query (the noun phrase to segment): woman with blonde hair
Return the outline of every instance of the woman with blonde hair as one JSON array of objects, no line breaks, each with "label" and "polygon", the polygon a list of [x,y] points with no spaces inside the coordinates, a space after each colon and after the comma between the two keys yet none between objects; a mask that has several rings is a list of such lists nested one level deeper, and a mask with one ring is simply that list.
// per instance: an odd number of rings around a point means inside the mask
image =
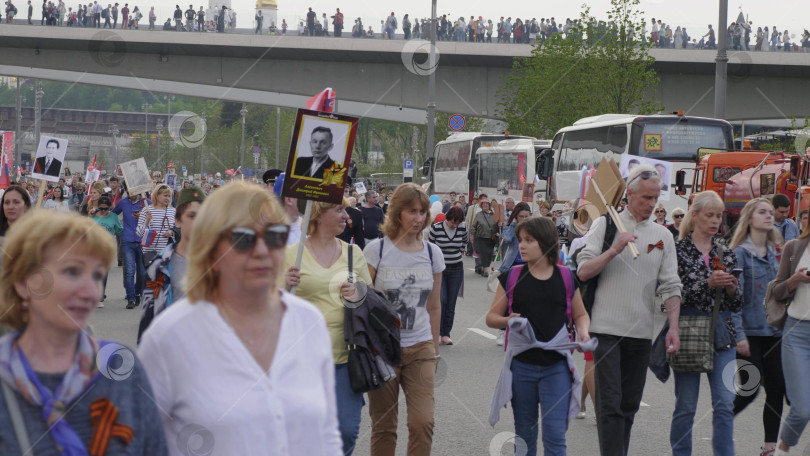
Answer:
[{"label": "woman with blonde hair", "polygon": [[313,305],[280,289],[277,285],[283,274],[284,251],[289,231],[286,215],[277,198],[260,186],[238,181],[227,184],[207,197],[195,220],[189,247],[188,263],[183,285],[188,295],[162,313],[143,334],[139,351],[154,390],[154,402],[164,412],[161,416],[167,441],[179,443],[170,446],[171,455],[186,455],[190,439],[196,434],[201,440],[194,449],[198,453],[212,453],[233,455],[254,454],[342,455],[337,422],[332,346],[323,316]]},{"label": "woman with blonde hair", "polygon": [[666,219],[667,212],[662,203],[658,203],[654,211],[654,215],[655,217],[654,222],[660,225],[666,226],[670,225]]},{"label": "woman with blonde hair", "polygon": [[95,182],[92,186],[87,200],[82,206],[80,211],[81,215],[91,216],[90,217],[94,216],[98,206],[98,201],[100,197],[104,194],[104,184],[101,182]]},{"label": "woman with blonde hair", "polygon": [[680,238],[680,226],[685,216],[685,213],[683,209],[677,206],[672,212],[673,223],[666,228],[672,233],[675,240],[676,241]]},{"label": "woman with blonde hair", "polygon": [[[781,358],[782,332],[768,325],[763,304],[768,283],[775,279],[779,266],[777,247],[783,242],[779,231],[774,225],[774,208],[770,201],[764,198],[756,198],[749,201],[742,210],[729,246],[735,252],[741,272],[739,276],[740,288],[743,294],[743,307],[741,312],[732,315],[737,336],[737,358],[753,365],[760,374],[761,382],[765,386],[766,399],[762,414],[764,433],[763,455],[771,455],[776,445],[785,397],[785,386]],[[758,395],[760,381],[753,390],[746,390],[746,394],[736,396],[734,406],[735,415],[745,409]]]},{"label": "woman with blonde hair", "polygon": [[143,261],[147,268],[152,259],[161,253],[169,242],[169,238],[173,236],[175,225],[176,209],[171,206],[172,192],[166,184],[158,184],[152,194],[151,206],[147,204],[146,210],[140,211],[136,233],[139,238],[143,238],[148,229],[152,237],[146,243],[142,243]]},{"label": "woman with blonde hair", "polygon": [[422,240],[422,231],[430,225],[430,199],[423,189],[412,182],[397,187],[389,203],[389,211],[382,229],[384,237],[367,243],[364,251],[371,278],[376,289],[382,291],[397,308],[402,325],[401,331],[402,363],[395,367],[396,378],[387,382],[383,388],[368,393],[372,424],[371,455],[393,456],[396,450],[397,434],[398,402],[401,386],[406,396],[409,437],[407,454],[412,455],[426,455],[431,453],[434,419],[434,377],[439,350],[439,336],[441,312],[440,296],[444,258],[440,247]]},{"label": "woman with blonde hair", "polygon": [[[334,362],[335,390],[338,414],[338,424],[342,441],[343,454],[348,456],[353,453],[359,430],[364,403],[363,394],[354,392],[349,379],[348,363],[349,353],[344,330],[344,301],[355,302],[362,300],[354,283],[360,281],[370,285],[371,279],[362,250],[357,246],[346,243],[337,238],[344,230],[350,217],[345,208],[351,203],[344,198],[342,204],[334,204],[318,202],[313,203],[309,226],[300,268],[294,267],[300,243],[286,247],[284,268],[289,271],[287,275],[287,286],[296,286],[296,295],[314,304],[323,315],[331,339]],[[349,283],[349,249],[352,249],[352,269],[353,281]]]},{"label": "woman with blonde hair", "polygon": [[0,378],[4,395],[0,395],[0,419],[4,435],[0,442],[0,454],[49,454],[78,455],[97,454],[168,455],[156,403],[144,399],[152,396],[151,387],[140,361],[128,348],[116,343],[96,340],[86,329],[97,303],[102,298],[102,281],[115,259],[116,248],[114,239],[89,218],[38,209],[20,220],[9,231],[4,253],[16,260],[7,262],[0,273],[0,324],[12,329],[0,339]]},{"label": "woman with blonde hair", "polygon": [[[732,273],[737,264],[736,254],[722,244],[718,231],[721,225],[724,203],[714,191],[704,191],[696,195],[680,228],[681,238],[676,244],[678,271],[683,286],[680,316],[713,316],[714,306],[719,306],[714,341],[713,371],[707,373],[710,387],[713,409],[713,450],[715,456],[734,456],[733,432],[734,390],[728,387],[723,377],[725,366],[734,363],[736,340],[732,314],[740,311],[743,301],[738,281]],[[700,388],[700,373],[674,371],[676,402],[670,429],[670,440],[673,456],[691,455],[692,451],[692,432]],[[724,291],[722,302],[715,302],[718,287]]]}]

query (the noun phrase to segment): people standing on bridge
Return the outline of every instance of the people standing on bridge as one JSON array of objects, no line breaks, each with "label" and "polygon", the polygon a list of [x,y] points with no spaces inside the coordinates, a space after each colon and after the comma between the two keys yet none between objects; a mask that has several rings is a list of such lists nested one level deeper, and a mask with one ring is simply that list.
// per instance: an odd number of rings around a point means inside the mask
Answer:
[{"label": "people standing on bridge", "polygon": [[205,32],[206,30],[206,21],[205,23],[206,14],[202,5],[200,8],[198,12],[197,10],[197,22],[198,32]]},{"label": "people standing on bridge", "polygon": [[192,4],[190,4],[188,9],[184,13],[186,21],[186,31],[190,32],[194,32],[194,25],[197,13],[194,9]]},{"label": "people standing on bridge", "polygon": [[141,315],[138,331],[138,341],[157,315],[185,297],[186,293],[182,283],[183,278],[188,267],[189,247],[193,225],[205,199],[205,193],[199,187],[191,186],[182,190],[177,200],[176,225],[180,232],[180,240],[176,242],[171,242],[155,260],[146,271],[146,284],[143,295],[143,311]]},{"label": "people standing on bridge", "polygon": [[315,28],[316,13],[315,13],[310,6],[306,15],[306,23],[309,36],[314,36]]},{"label": "people standing on bridge", "polygon": [[28,15],[27,17],[28,25],[32,25],[33,6],[31,2],[31,0],[28,0]]},{"label": "people standing on bridge", "polygon": [[786,196],[782,194],[778,194],[773,197],[772,202],[774,209],[774,224],[782,236],[784,242],[786,242],[798,238],[800,234],[797,225],[793,220],[789,218],[789,213],[791,205],[790,199]]},{"label": "people standing on bridge", "polygon": [[[18,260],[6,265],[0,277],[1,311],[0,323],[13,331],[0,338],[0,380],[6,393],[0,399],[0,418],[8,437],[17,432],[17,438],[4,438],[0,444],[0,454],[103,454],[124,452],[135,455],[168,456],[166,441],[161,428],[159,411],[153,401],[143,399],[145,394],[152,396],[150,383],[138,358],[127,348],[113,342],[97,341],[87,329],[95,305],[101,297],[101,283],[115,257],[115,244],[103,230],[87,218],[47,211],[39,211],[10,230],[5,252]],[[121,364],[111,363],[111,355],[124,355],[125,375],[118,375]],[[43,288],[42,277],[51,277],[51,281]]]},{"label": "people standing on bridge", "polygon": [[785,52],[791,52],[792,50],[792,45],[790,39],[790,35],[788,30],[785,30],[782,35],[782,38]]},{"label": "people standing on bridge", "polygon": [[[545,455],[566,455],[565,435],[571,416],[571,401],[577,402],[579,377],[569,350],[556,350],[552,345],[568,343],[570,327],[567,311],[569,301],[571,316],[576,325],[577,340],[582,343],[589,342],[589,318],[584,306],[572,272],[563,266],[558,266],[560,245],[555,225],[550,219],[533,218],[518,224],[517,231],[527,263],[499,277],[499,285],[491,307],[486,316],[486,323],[489,327],[502,329],[519,319],[526,323],[529,337],[511,333],[507,351],[507,359],[496,389],[489,424],[494,425],[497,420],[493,415],[511,398],[516,436],[525,443],[525,455],[533,456],[537,455],[538,423],[542,426],[543,449]],[[505,373],[511,373],[511,382],[501,385]],[[519,274],[513,281],[510,285],[510,274]],[[536,296],[543,296],[544,300],[538,300]]]},{"label": "people standing on bridge", "polygon": [[[720,309],[712,342],[714,350],[713,370],[707,373],[711,394],[713,411],[712,426],[712,440],[713,454],[717,456],[734,456],[733,424],[735,391],[728,386],[726,366],[735,363],[735,349],[739,337],[734,329],[733,314],[742,311],[743,299],[738,280],[731,272],[739,265],[734,251],[724,246],[718,231],[722,221],[724,206],[722,199],[713,191],[704,191],[696,195],[680,228],[683,237],[677,242],[678,272],[683,284],[682,302],[679,315],[711,317],[715,306]],[[683,372],[674,369],[676,401],[670,431],[670,444],[674,456],[692,455],[692,433],[700,389],[701,373]],[[718,289],[725,290],[720,298],[721,302],[716,302]],[[738,348],[747,351],[747,343]]]},{"label": "people standing on bridge", "polygon": [[373,285],[396,304],[402,326],[401,333],[402,363],[395,367],[396,378],[387,382],[383,388],[369,392],[369,413],[372,420],[371,455],[394,456],[397,444],[398,401],[401,387],[407,397],[408,455],[426,455],[431,453],[434,419],[434,381],[439,352],[439,330],[441,314],[440,295],[444,258],[439,247],[423,240],[422,231],[430,225],[430,201],[428,195],[415,183],[398,185],[390,202],[389,215],[383,227],[385,237],[368,243],[364,251]]},{"label": "people standing on bridge", "polygon": [[706,46],[707,49],[716,49],[716,38],[714,30],[712,27],[712,24],[708,24],[709,31],[701,38],[704,38],[708,37],[708,42]]},{"label": "people standing on bridge", "polygon": [[[777,251],[782,239],[774,225],[773,206],[766,198],[756,198],[748,202],[742,210],[729,246],[735,253],[741,273],[739,278],[740,288],[743,294],[743,307],[741,312],[732,315],[737,336],[737,359],[751,364],[759,375],[756,385],[751,389],[746,388],[745,393],[737,395],[734,402],[734,415],[738,414],[754,401],[758,395],[760,383],[765,387],[766,399],[762,414],[764,433],[763,455],[771,456],[776,445],[785,397],[785,385],[781,357],[782,332],[768,325],[764,307],[764,300],[768,283],[775,279],[779,266]],[[739,384],[744,385],[749,380],[740,379]]]},{"label": "people standing on bridge", "polygon": [[[662,293],[671,326],[666,336],[666,343],[674,354],[679,348],[678,318],[680,305],[681,283],[677,273],[678,267],[674,242],[670,233],[663,226],[653,223],[650,218],[660,193],[662,179],[651,165],[639,165],[630,172],[627,185],[628,208],[619,214],[628,232],[616,233],[612,246],[603,252],[607,218],[599,217],[591,227],[586,245],[579,253],[577,274],[581,282],[599,275],[599,281],[591,316],[591,336],[599,338],[599,345],[594,354],[596,385],[596,414],[601,456],[627,456],[629,449],[630,436],[635,415],[639,408],[647,375],[653,334],[655,292]],[[641,252],[635,261],[625,247],[634,239]],[[647,245],[655,247],[647,252]],[[656,248],[660,241],[663,248]]]},{"label": "people standing on bridge", "polygon": [[282,35],[286,35],[287,30],[288,26],[285,19],[283,19],[281,25]]},{"label": "people standing on bridge", "polygon": [[128,27],[129,18],[129,14],[130,10],[129,11],[128,3],[125,3],[124,7],[122,7],[120,11],[121,13],[122,20],[122,24],[121,29],[124,29]]},{"label": "people standing on bridge", "polygon": [[463,254],[469,239],[462,210],[457,207],[452,207],[447,211],[445,221],[431,224],[429,232],[428,240],[440,248],[444,257],[445,269],[442,273],[442,277],[440,297],[441,307],[441,319],[439,332],[441,345],[453,345],[450,335],[454,320],[456,303],[464,281]]},{"label": "people standing on bridge", "polygon": [[117,24],[119,13],[119,3],[115,3],[111,9],[111,12],[113,20],[112,28],[114,29],[117,28]]},{"label": "people standing on bridge", "polygon": [[101,5],[99,4],[97,0],[94,0],[92,8],[92,13],[93,17],[92,28],[101,28],[101,13],[103,9]]},{"label": "people standing on bridge", "polygon": [[173,18],[175,22],[175,30],[178,31],[182,31],[183,29],[183,25],[182,20],[183,16],[183,12],[179,5],[176,5],[176,9],[175,9],[173,14]]},{"label": "people standing on bridge", "polygon": [[258,9],[254,18],[256,23],[256,26],[254,34],[262,34],[262,22],[263,20],[262,11]]},{"label": "people standing on bridge", "polygon": [[142,236],[137,236],[137,228],[141,211],[145,211],[150,201],[139,194],[131,194],[126,198],[121,200],[112,211],[117,215],[122,214],[123,224],[123,230],[121,247],[123,252],[124,282],[127,304],[127,308],[133,309],[140,305],[142,293],[145,283],[145,269],[141,244]]},{"label": "people standing on bridge", "polygon": [[228,9],[224,4],[221,8],[221,9],[217,18],[217,32],[220,33],[224,33],[225,31],[225,27],[226,13]]},{"label": "people standing on bridge", "polygon": [[481,264],[476,266],[475,272],[487,278],[493,256],[498,234],[498,226],[487,195],[481,194],[479,197],[479,206],[480,210],[475,213],[470,230],[470,237],[473,243],[475,253],[480,257]]},{"label": "people standing on bridge", "polygon": [[[276,198],[260,186],[238,181],[227,184],[207,197],[195,221],[184,282],[187,296],[167,310],[144,333],[138,350],[154,390],[154,402],[163,411],[162,422],[168,441],[190,445],[188,430],[203,427],[211,439],[205,450],[226,454],[338,455],[341,449],[335,393],[334,366],[329,335],[323,315],[309,302],[282,291],[277,278],[281,277],[287,233],[286,217]],[[216,397],[210,396],[209,391],[217,391]],[[205,397],[211,400],[187,400]],[[201,423],[201,417],[212,417]]]},{"label": "people standing on bridge", "polygon": [[348,223],[349,217],[346,211],[350,202],[344,199],[342,204],[313,203],[312,214],[300,268],[295,267],[299,243],[289,245],[286,250],[284,267],[287,272],[287,286],[297,286],[296,295],[312,303],[323,315],[332,343],[332,354],[334,361],[335,390],[337,401],[338,425],[342,441],[343,454],[351,456],[358,436],[364,402],[362,393],[355,393],[351,387],[348,368],[349,353],[344,328],[344,313],[346,302],[360,302],[363,297],[358,295],[358,290],[352,282],[347,282],[349,271],[349,249],[353,249],[351,268],[354,282],[372,283],[365,257],[361,249],[336,239]]},{"label": "people standing on bridge", "polygon": [[103,24],[102,28],[112,28],[112,25],[110,21],[111,11],[111,6],[109,3],[108,6],[102,10],[101,16],[104,20],[104,24]]},{"label": "people standing on bridge", "polygon": [[139,22],[142,18],[142,14],[139,9],[136,5],[133,10],[132,19],[130,19],[130,23],[129,28],[133,30],[133,28],[137,30],[139,27]]},{"label": "people standing on bridge", "polygon": [[63,26],[64,20],[66,13],[66,8],[64,2],[60,0],[59,1],[56,8],[57,18],[58,22],[57,23],[58,26]]},{"label": "people standing on bridge", "polygon": [[149,25],[148,30],[155,30],[156,14],[155,10],[154,12],[154,7],[152,6],[148,14]]},{"label": "people standing on bridge", "polygon": [[391,13],[386,20],[385,27],[387,38],[392,40],[395,39],[396,31],[398,27],[398,23],[396,18],[394,12]]}]

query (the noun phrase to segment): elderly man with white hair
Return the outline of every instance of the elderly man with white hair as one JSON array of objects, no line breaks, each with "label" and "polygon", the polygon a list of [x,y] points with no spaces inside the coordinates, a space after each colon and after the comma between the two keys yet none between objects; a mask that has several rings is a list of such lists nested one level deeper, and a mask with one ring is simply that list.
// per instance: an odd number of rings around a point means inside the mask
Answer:
[{"label": "elderly man with white hair", "polygon": [[[649,220],[660,194],[662,178],[653,166],[640,164],[630,172],[627,182],[627,208],[619,215],[627,232],[616,232],[612,245],[603,250],[607,223],[613,223],[606,217],[601,217],[594,222],[585,247],[578,256],[578,277],[583,281],[600,276],[591,315],[591,335],[600,341],[594,353],[596,385],[596,409],[599,443],[602,456],[624,456],[628,454],[631,430],[635,415],[639,408],[646,380],[654,328],[653,320],[656,289],[663,296],[670,325],[666,340],[669,354],[677,352],[680,344],[678,324],[682,285],[677,272],[678,267],[674,240],[667,228]],[[640,255],[635,260],[625,246],[634,240]]]}]

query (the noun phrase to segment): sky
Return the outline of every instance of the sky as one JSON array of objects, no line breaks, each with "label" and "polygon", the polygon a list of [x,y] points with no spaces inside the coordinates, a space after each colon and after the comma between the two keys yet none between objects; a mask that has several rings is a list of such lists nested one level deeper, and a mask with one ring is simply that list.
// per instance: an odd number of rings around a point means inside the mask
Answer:
[{"label": "sky", "polygon": [[[345,22],[349,30],[356,17],[361,17],[366,29],[372,24],[377,32],[381,21],[393,11],[401,24],[402,15],[408,13],[412,19],[430,17],[431,0],[419,0],[412,2],[369,0],[277,0],[279,22],[283,17],[291,27],[300,20],[304,20],[308,7],[312,7],[319,17],[325,12],[330,16],[338,6],[345,15]],[[556,21],[579,17],[581,1],[519,0],[437,0],[438,15],[447,14],[451,18],[481,16],[494,22],[501,16],[529,18],[554,17]],[[754,28],[767,25],[771,30],[774,25],[781,31],[787,29],[798,37],[805,28],[810,29],[810,4],[805,0],[782,0],[775,2],[749,0],[745,2],[730,0],[728,23],[736,19],[740,6],[754,24]],[[692,37],[698,37],[706,32],[709,23],[717,27],[719,1],[695,0],[642,0],[639,8],[647,19],[654,17],[674,26],[686,27]],[[255,0],[231,0],[237,15],[239,29],[252,26],[255,8]],[[610,4],[609,0],[593,0],[588,2],[595,17],[603,17]],[[169,17],[174,10],[172,2],[151,0],[157,5],[158,19]],[[202,0],[195,0],[195,9],[199,8]],[[186,10],[187,5],[182,2],[181,7]],[[131,5],[140,3],[136,0]]]}]

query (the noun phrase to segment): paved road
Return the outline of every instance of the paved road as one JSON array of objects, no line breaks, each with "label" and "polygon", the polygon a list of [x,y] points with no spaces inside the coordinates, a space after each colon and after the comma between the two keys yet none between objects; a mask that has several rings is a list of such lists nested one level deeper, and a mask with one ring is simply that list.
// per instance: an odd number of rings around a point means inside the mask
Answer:
[{"label": "paved road", "polygon": [[[472,273],[472,259],[464,258],[468,269],[465,279],[465,298],[459,301],[452,335],[455,345],[442,348],[442,359],[437,376],[435,426],[433,454],[450,456],[512,454],[511,439],[514,431],[511,408],[502,409],[500,422],[492,429],[487,422],[491,398],[503,361],[503,348],[495,346],[494,339],[497,332],[485,326],[484,319],[493,295],[486,291],[485,279]],[[669,427],[674,404],[672,380],[663,385],[649,373],[643,399],[644,404],[637,415],[631,446],[630,455],[671,455],[669,444]],[[139,310],[126,310],[120,267],[110,272],[106,307],[95,312],[92,322],[93,328],[99,337],[118,341],[134,348]],[[735,446],[737,455],[757,455],[762,441],[761,413],[765,394],[760,394],[756,401],[735,420]],[[595,423],[589,401],[588,418],[571,422],[567,435],[568,454],[578,456],[599,455]],[[701,396],[695,421],[693,451],[694,456],[711,455],[711,410],[708,384],[704,377],[701,386]],[[370,420],[365,407],[356,455],[369,455]],[[398,454],[406,454],[407,433],[404,397],[401,397]],[[805,438],[791,454],[810,456],[810,441]],[[664,315],[656,316],[656,331],[664,323]],[[584,363],[580,355],[576,354],[577,363],[581,373]]]}]

